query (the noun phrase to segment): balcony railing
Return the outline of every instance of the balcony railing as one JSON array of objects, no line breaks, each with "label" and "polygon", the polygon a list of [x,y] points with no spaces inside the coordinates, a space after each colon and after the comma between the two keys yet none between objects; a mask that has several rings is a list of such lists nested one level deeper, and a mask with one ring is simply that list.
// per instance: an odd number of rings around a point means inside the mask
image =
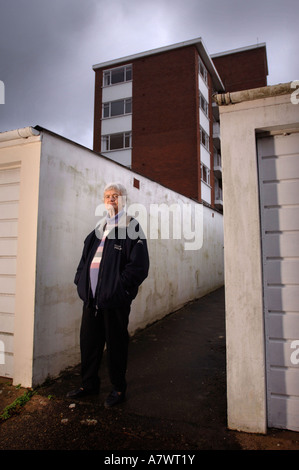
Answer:
[{"label": "balcony railing", "polygon": [[219,152],[214,147],[214,172],[216,177],[221,178],[222,176],[222,171],[221,156]]},{"label": "balcony railing", "polygon": [[213,124],[213,139],[214,145],[219,151],[220,147],[220,138],[221,140],[220,131],[220,123],[216,121],[214,121]]},{"label": "balcony railing", "polygon": [[213,138],[219,138],[220,140],[220,123],[218,122],[213,122]]},{"label": "balcony railing", "polygon": [[220,209],[224,208],[223,207],[223,201],[222,188],[218,187],[215,187],[215,206]]},{"label": "balcony railing", "polygon": [[221,154],[214,150],[214,167],[219,167],[223,166],[221,164]]}]

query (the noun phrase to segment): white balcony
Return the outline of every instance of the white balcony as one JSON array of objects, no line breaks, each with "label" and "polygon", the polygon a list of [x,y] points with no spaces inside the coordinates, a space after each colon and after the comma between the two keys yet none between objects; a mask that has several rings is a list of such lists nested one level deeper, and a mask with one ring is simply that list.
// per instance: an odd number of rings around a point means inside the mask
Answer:
[{"label": "white balcony", "polygon": [[219,209],[223,209],[223,201],[222,188],[216,186],[215,189],[215,198],[214,203],[216,208],[217,207]]},{"label": "white balcony", "polygon": [[214,173],[216,177],[221,179],[222,177],[222,169],[221,156],[219,152],[214,148]]},{"label": "white balcony", "polygon": [[220,149],[220,123],[215,121],[214,123],[213,121],[213,138],[214,144],[217,149]]},{"label": "white balcony", "polygon": [[217,122],[219,119],[219,107],[213,100],[212,105],[212,112],[215,119]]}]

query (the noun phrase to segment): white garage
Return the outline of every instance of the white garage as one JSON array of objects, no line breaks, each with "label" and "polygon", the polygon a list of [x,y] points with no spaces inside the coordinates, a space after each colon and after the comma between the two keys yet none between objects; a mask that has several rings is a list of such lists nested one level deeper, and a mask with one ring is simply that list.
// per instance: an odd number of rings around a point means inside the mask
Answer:
[{"label": "white garage", "polygon": [[299,430],[299,369],[297,365],[299,361],[299,185],[299,133],[286,132],[258,139],[258,154],[261,213],[264,301],[266,345],[267,387],[268,426]]},{"label": "white garage", "polygon": [[226,323],[227,359],[227,384],[228,428],[242,431],[264,433],[271,427],[299,431],[299,106],[291,98],[294,91],[293,83],[288,83],[222,95],[214,97],[220,107],[221,145],[223,172],[224,222]]},{"label": "white garage", "polygon": [[0,362],[0,376],[7,377],[13,377],[13,345],[14,323],[14,317],[16,286],[16,269],[17,247],[18,225],[19,194],[20,184],[20,165],[6,165],[0,168],[0,323],[1,327],[0,336],[1,351]]}]

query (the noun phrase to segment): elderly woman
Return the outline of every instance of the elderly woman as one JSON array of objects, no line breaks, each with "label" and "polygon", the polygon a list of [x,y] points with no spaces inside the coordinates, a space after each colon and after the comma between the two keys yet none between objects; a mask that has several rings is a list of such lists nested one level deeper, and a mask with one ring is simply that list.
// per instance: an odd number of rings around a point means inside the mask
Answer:
[{"label": "elderly woman", "polygon": [[126,373],[129,341],[128,328],[129,315],[132,301],[136,296],[140,285],[148,275],[149,263],[147,244],[145,238],[140,236],[142,232],[136,219],[126,215],[124,208],[124,200],[126,196],[126,190],[121,184],[113,183],[106,186],[104,193],[104,202],[108,212],[106,220],[90,233],[85,240],[82,256],[75,277],[78,293],[83,302],[83,310],[80,334],[81,362],[81,388],[67,393],[70,398],[79,398],[88,394],[98,393],[100,385],[98,374],[105,344],[107,348],[107,357],[109,374],[113,389],[105,401],[105,406],[110,407],[123,401],[126,393]]}]

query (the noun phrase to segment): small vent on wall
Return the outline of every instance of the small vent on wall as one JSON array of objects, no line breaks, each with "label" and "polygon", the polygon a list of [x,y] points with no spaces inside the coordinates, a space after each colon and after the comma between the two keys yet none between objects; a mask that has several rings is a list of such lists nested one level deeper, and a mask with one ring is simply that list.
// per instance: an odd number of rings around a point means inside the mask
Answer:
[{"label": "small vent on wall", "polygon": [[140,189],[140,181],[138,179],[134,178],[133,181],[133,186],[138,189]]}]

